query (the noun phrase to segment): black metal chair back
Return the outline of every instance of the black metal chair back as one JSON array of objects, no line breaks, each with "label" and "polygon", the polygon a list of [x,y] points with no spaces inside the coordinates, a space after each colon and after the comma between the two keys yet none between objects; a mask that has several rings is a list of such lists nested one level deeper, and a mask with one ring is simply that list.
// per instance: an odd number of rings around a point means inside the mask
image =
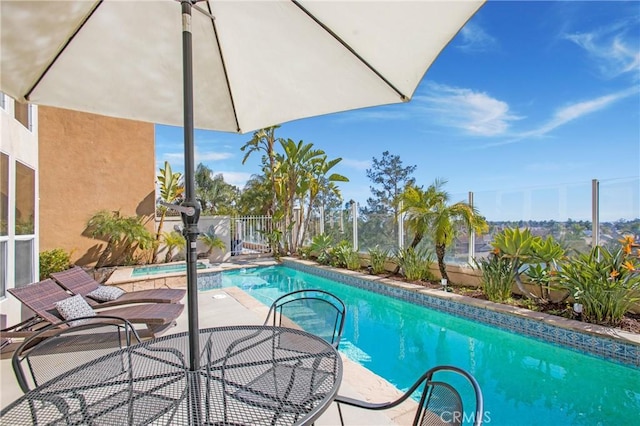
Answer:
[{"label": "black metal chair back", "polygon": [[344,326],[346,311],[344,303],[336,296],[326,291],[317,289],[309,289],[307,290],[298,290],[284,295],[275,300],[272,304],[264,324],[269,325],[299,328],[322,338],[337,348],[339,344]]},{"label": "black metal chair back", "polygon": [[[12,365],[20,387],[25,393],[32,389],[75,368],[101,356],[141,341],[131,323],[125,319],[113,316],[102,315],[96,316],[72,319],[53,324],[40,330],[28,338],[17,348],[12,357]],[[100,374],[114,375],[123,372],[124,365],[113,366],[119,371],[101,371]]]},{"label": "black metal chair back", "polygon": [[[484,411],[484,404],[481,389],[476,379],[470,374],[464,370],[454,366],[437,366],[427,371],[399,398],[394,401],[379,403],[372,403],[342,396],[336,398],[341,424],[345,425],[341,408],[341,404],[372,410],[385,410],[399,405],[413,395],[416,390],[421,389],[422,393],[413,422],[414,426],[420,425],[424,426],[461,425],[465,422],[472,422],[474,426],[482,426]],[[459,391],[450,383],[434,379],[434,375],[440,372],[447,372],[465,378],[473,390],[473,398],[475,403],[474,412],[466,409]]]}]

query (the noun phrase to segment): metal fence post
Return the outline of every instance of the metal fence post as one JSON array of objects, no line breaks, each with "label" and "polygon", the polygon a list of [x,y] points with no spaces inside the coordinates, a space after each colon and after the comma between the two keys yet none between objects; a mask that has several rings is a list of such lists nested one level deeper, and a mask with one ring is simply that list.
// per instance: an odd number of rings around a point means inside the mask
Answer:
[{"label": "metal fence post", "polygon": [[599,233],[599,181],[596,179],[592,179],[592,247],[598,246],[600,242]]},{"label": "metal fence post", "polygon": [[352,200],[351,204],[353,223],[353,247],[355,251],[358,251],[358,219],[357,202],[356,202]]},{"label": "metal fence post", "polygon": [[403,249],[404,247],[404,213],[402,213],[403,207],[403,201],[400,201],[398,206],[398,210],[399,212],[397,217],[398,227],[398,239],[397,243],[399,249]]},{"label": "metal fence post", "polygon": [[[473,260],[475,256],[475,233],[474,229],[470,225],[468,235],[469,233],[468,244],[468,262],[471,266],[473,264]],[[469,191],[468,196],[468,202],[473,209],[474,205],[474,193],[471,191]]]}]

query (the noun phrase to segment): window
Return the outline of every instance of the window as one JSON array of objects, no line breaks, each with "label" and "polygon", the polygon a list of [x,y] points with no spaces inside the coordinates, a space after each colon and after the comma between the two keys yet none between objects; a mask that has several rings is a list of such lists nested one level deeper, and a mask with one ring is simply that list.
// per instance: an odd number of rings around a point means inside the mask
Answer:
[{"label": "window", "polygon": [[8,196],[9,192],[8,188],[9,182],[9,169],[8,171],[9,157],[5,154],[0,152],[0,236],[8,236],[8,213],[9,209],[8,204],[9,199]]},{"label": "window", "polygon": [[6,294],[7,272],[6,274],[8,264],[7,263],[7,249],[8,241],[0,241],[0,298],[6,298]]},{"label": "window", "polygon": [[34,235],[35,213],[35,171],[27,166],[16,161],[16,185],[15,230],[15,235]]},{"label": "window", "polygon": [[29,104],[15,101],[14,105],[15,111],[14,115],[15,115],[16,120],[20,122],[23,126],[32,131],[31,124],[31,109]]},{"label": "window", "polygon": [[28,239],[16,239],[15,244],[15,286],[18,287],[34,282],[34,241],[33,237]]}]

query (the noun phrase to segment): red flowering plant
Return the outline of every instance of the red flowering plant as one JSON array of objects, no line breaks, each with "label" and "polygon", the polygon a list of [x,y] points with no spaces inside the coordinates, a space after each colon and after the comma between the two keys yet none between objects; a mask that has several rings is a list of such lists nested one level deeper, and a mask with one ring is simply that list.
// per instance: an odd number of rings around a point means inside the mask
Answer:
[{"label": "red flowering plant", "polygon": [[613,252],[601,246],[594,247],[590,252],[567,259],[561,263],[557,276],[557,284],[571,293],[576,301],[583,305],[583,319],[589,322],[601,324],[618,325],[634,303],[640,300],[640,245],[635,243],[633,236],[626,236],[620,240],[621,246]]}]

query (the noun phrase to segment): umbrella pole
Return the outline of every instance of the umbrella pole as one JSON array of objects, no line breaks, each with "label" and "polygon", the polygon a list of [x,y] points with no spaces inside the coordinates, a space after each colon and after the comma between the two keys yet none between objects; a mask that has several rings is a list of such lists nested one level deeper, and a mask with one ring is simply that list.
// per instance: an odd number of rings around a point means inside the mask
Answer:
[{"label": "umbrella pole", "polygon": [[187,286],[187,299],[189,339],[190,368],[193,372],[199,368],[199,358],[200,352],[199,343],[198,306],[197,266],[197,252],[196,245],[199,232],[197,226],[201,208],[195,198],[194,145],[193,83],[191,16],[192,0],[181,0],[182,13],[183,69],[184,124],[185,200],[181,206],[194,208],[188,213],[182,213],[183,226],[183,234],[186,240]]}]

